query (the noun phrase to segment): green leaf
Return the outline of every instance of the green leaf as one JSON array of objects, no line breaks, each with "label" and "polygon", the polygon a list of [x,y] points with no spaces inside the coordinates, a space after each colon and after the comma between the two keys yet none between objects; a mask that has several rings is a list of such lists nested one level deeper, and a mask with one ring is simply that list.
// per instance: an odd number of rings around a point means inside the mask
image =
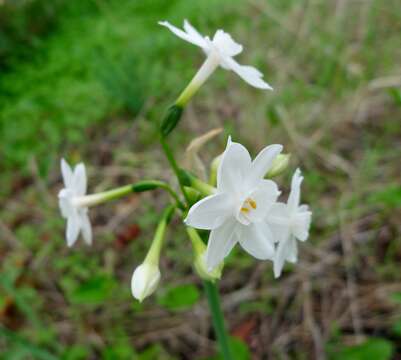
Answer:
[{"label": "green leaf", "polygon": [[187,285],[182,285],[168,289],[163,296],[158,297],[158,303],[168,309],[173,310],[181,310],[189,308],[193,305],[199,300],[200,296],[199,290],[196,286],[189,284]]},{"label": "green leaf", "polygon": [[392,327],[392,333],[398,337],[400,337],[401,339],[401,319],[399,319]]},{"label": "green leaf", "polygon": [[390,299],[394,302],[399,303],[397,304],[401,304],[401,292],[395,292],[397,293],[393,293],[390,295]]},{"label": "green leaf", "polygon": [[[248,347],[247,344],[238,338],[234,337],[230,337],[229,340],[230,348],[232,353],[235,354],[235,359],[238,360],[247,360],[251,359],[251,355]],[[224,358],[220,355],[216,355],[203,360],[224,360]]]},{"label": "green leaf", "polygon": [[395,208],[401,206],[401,186],[399,185],[389,185],[391,186],[387,186],[384,190],[378,191],[370,195],[368,199],[369,203],[379,204],[383,204],[391,208]]},{"label": "green leaf", "polygon": [[70,347],[64,352],[62,356],[62,360],[81,360],[88,359],[90,354],[90,352],[88,348],[81,345],[75,345]]},{"label": "green leaf", "polygon": [[[0,338],[3,338],[7,340],[11,343],[16,345],[21,352],[21,354],[24,352],[31,355],[34,358],[40,360],[55,360],[58,358],[52,354],[45,349],[37,346],[25,338],[16,333],[1,325],[0,326]],[[15,353],[14,352],[13,357],[15,360],[17,357]]]},{"label": "green leaf", "polygon": [[135,352],[131,346],[129,344],[119,343],[119,344],[112,346],[110,346],[104,349],[102,355],[102,359],[105,360],[110,360],[117,359],[124,360],[135,359]]},{"label": "green leaf", "polygon": [[168,355],[161,345],[157,344],[156,344],[149,347],[138,355],[138,360],[153,360],[158,359],[169,360],[173,360],[174,358]]},{"label": "green leaf", "polygon": [[391,360],[394,350],[394,345],[389,341],[384,339],[376,338],[370,338],[363,343],[358,345],[353,346],[345,347],[339,350],[332,350],[332,353],[329,359],[332,360]]},{"label": "green leaf", "polygon": [[70,299],[72,303],[79,304],[98,305],[102,303],[112,295],[112,291],[116,284],[114,279],[104,275],[99,275],[83,283],[76,288],[70,295]]}]

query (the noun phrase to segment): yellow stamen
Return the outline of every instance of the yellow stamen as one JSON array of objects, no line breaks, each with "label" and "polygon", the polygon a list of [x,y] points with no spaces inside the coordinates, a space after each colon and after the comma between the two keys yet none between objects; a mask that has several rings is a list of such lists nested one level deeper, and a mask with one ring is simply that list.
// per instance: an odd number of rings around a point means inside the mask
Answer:
[{"label": "yellow stamen", "polygon": [[256,202],[252,199],[248,199],[248,202],[253,209],[256,209],[257,207],[257,206]]},{"label": "yellow stamen", "polygon": [[245,207],[241,207],[241,211],[247,213],[249,212],[249,209]]}]

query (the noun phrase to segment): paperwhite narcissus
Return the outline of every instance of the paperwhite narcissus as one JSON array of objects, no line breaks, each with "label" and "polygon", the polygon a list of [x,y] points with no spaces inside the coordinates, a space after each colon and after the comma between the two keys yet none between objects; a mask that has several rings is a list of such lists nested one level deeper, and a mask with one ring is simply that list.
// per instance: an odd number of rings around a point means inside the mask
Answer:
[{"label": "paperwhite narcissus", "polygon": [[178,37],[199,47],[204,51],[207,56],[206,60],[186,90],[177,101],[177,104],[184,105],[193,94],[206,80],[219,65],[224,69],[233,71],[249,84],[256,88],[272,90],[272,87],[263,80],[263,74],[258,70],[252,66],[242,65],[235,61],[234,57],[242,52],[243,47],[232,39],[231,35],[220,29],[216,31],[212,40],[207,36],[202,35],[185,19],[182,30],[165,21],[158,22],[159,24],[166,27]]},{"label": "paperwhite narcissus", "polygon": [[274,273],[276,278],[280,276],[285,260],[294,263],[297,261],[297,240],[304,241],[308,238],[312,214],[307,205],[300,205],[300,197],[301,185],[303,178],[299,169],[297,169],[292,177],[291,190],[287,203],[277,203],[272,206],[266,218],[269,225],[273,233],[278,245],[274,259]]},{"label": "paperwhite narcissus", "polygon": [[206,253],[206,263],[209,270],[213,269],[226,257],[237,242],[250,254],[258,259],[274,259],[274,241],[273,236],[265,219],[268,212],[277,199],[280,193],[275,182],[264,178],[276,156],[282,151],[282,145],[272,145],[263,149],[253,161],[245,147],[238,143],[232,142],[230,137],[218,169],[216,193],[203,199],[192,206],[185,221],[186,225],[201,229],[211,230]]},{"label": "paperwhite narcissus", "polygon": [[59,206],[63,217],[67,219],[66,235],[67,245],[72,246],[76,241],[81,231],[85,241],[89,246],[92,242],[92,231],[90,221],[88,215],[88,207],[80,200],[84,199],[87,189],[87,180],[85,166],[83,163],[78,164],[73,170],[63,158],[61,161],[61,170],[65,188],[60,191],[58,195],[59,201]]},{"label": "paperwhite narcissus", "polygon": [[136,268],[133,274],[131,281],[131,288],[133,296],[141,302],[147,297],[153,293],[156,289],[160,280],[161,275],[158,266],[146,261]]}]

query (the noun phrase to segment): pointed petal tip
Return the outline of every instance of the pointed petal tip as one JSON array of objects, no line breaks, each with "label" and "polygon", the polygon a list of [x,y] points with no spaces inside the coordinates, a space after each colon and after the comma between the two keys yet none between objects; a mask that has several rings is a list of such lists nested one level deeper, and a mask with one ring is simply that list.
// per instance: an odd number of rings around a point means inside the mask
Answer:
[{"label": "pointed petal tip", "polygon": [[277,267],[276,266],[273,270],[274,274],[274,278],[277,279],[281,276],[282,269],[280,269]]}]

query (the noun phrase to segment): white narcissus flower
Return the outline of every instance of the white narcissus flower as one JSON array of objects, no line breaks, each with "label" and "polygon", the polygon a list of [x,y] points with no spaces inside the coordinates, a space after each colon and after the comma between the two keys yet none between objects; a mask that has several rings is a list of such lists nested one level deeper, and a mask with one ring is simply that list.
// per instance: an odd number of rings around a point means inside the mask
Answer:
[{"label": "white narcissus flower", "polygon": [[294,263],[297,261],[297,240],[304,241],[308,238],[312,214],[307,205],[300,205],[300,197],[301,185],[303,178],[299,169],[297,169],[292,177],[291,190],[287,203],[277,203],[272,206],[267,216],[267,222],[272,230],[278,245],[274,260],[274,273],[276,278],[280,276],[285,260]]},{"label": "white narcissus flower", "polygon": [[63,217],[67,219],[66,234],[67,245],[72,246],[76,241],[81,231],[85,241],[89,246],[92,242],[92,231],[90,221],[88,215],[88,208],[82,200],[85,199],[85,195],[87,190],[87,180],[85,168],[83,163],[78,164],[73,171],[64,159],[61,160],[61,167],[62,175],[65,187],[58,193],[59,202],[59,206]]},{"label": "white narcissus flower", "polygon": [[195,228],[211,230],[206,253],[206,263],[209,270],[213,269],[226,257],[237,242],[250,254],[258,259],[274,259],[274,243],[273,236],[265,219],[268,212],[277,199],[280,193],[275,182],[264,178],[276,156],[282,151],[282,145],[272,145],[263,149],[253,161],[245,147],[238,143],[232,142],[230,137],[218,169],[216,193],[205,198],[192,206],[185,221],[187,225]]},{"label": "white narcissus flower", "polygon": [[[252,66],[242,65],[235,61],[234,57],[242,52],[243,47],[232,39],[231,35],[220,29],[216,31],[212,40],[207,36],[202,35],[185,19],[182,30],[165,21],[158,22],[159,24],[166,27],[170,30],[177,36],[201,48],[208,57],[188,87],[188,92],[182,94],[181,99],[184,104],[193,94],[206,80],[219,65],[224,69],[233,71],[249,84],[256,88],[272,90],[272,87],[263,80],[263,74],[258,70]],[[180,98],[176,103],[181,103]]]},{"label": "white narcissus flower", "polygon": [[161,275],[158,266],[146,261],[136,268],[133,274],[131,281],[131,288],[133,296],[141,302],[143,301],[143,299],[151,295],[156,289],[160,280]]}]

